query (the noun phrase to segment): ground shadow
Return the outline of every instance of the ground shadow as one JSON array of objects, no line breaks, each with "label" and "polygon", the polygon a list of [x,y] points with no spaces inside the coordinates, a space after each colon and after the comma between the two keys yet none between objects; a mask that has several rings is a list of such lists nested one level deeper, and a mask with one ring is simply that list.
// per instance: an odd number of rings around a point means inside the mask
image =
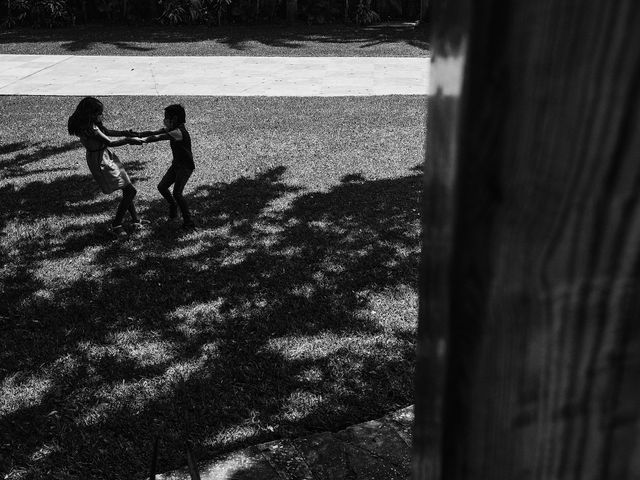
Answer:
[{"label": "ground shadow", "polygon": [[70,52],[82,52],[91,49],[92,46],[98,43],[102,43],[114,46],[119,50],[134,52],[151,52],[155,50],[155,48],[138,46],[129,42],[119,41],[105,41],[101,42],[94,40],[82,39],[67,42],[62,45],[62,48]]},{"label": "ground shadow", "polygon": [[[15,44],[39,42],[43,47],[52,43],[61,43],[61,48],[69,52],[82,53],[104,45],[131,53],[150,53],[163,54],[162,48],[184,43],[211,42],[223,44],[232,49],[243,52],[250,50],[248,46],[249,42],[269,47],[289,49],[293,51],[314,44],[353,44],[364,50],[374,46],[384,44],[403,43],[425,51],[429,49],[429,36],[426,26],[415,27],[411,24],[384,24],[376,26],[360,28],[339,24],[333,25],[308,25],[286,26],[279,25],[241,26],[237,25],[216,27],[196,26],[173,27],[151,26],[142,26],[134,28],[118,26],[103,27],[102,26],[45,30],[19,29],[11,30],[0,34],[0,44]],[[199,50],[190,54],[208,54]]]},{"label": "ground shadow", "polygon": [[22,141],[18,142],[13,142],[8,144],[0,145],[0,155],[4,155],[12,153],[26,149],[31,144],[27,141]]},{"label": "ground shadow", "polygon": [[[69,478],[89,478],[94,465],[109,465],[111,479],[131,478],[145,472],[154,436],[163,438],[162,471],[184,465],[183,443],[187,438],[200,459],[254,443],[346,426],[349,422],[379,417],[390,407],[410,404],[414,349],[413,330],[400,328],[391,336],[385,336],[394,313],[370,313],[377,295],[410,288],[417,283],[421,175],[373,181],[354,173],[328,192],[305,193],[283,182],[284,166],[253,177],[196,189],[187,198],[199,212],[202,229],[186,234],[160,221],[125,242],[96,243],[91,225],[78,224],[57,238],[23,238],[12,247],[21,261],[12,263],[5,293],[8,301],[0,306],[3,334],[0,344],[0,375],[6,388],[26,389],[37,399],[9,409],[0,421],[0,447],[7,469],[28,465],[32,472],[52,472]],[[21,207],[24,222],[59,213],[60,205],[42,205],[38,199],[71,192],[67,205],[78,215],[90,215],[104,205],[82,202],[91,197],[88,177],[76,177],[29,185],[18,192],[1,191],[0,200]],[[62,265],[89,254],[93,269],[51,288],[43,279],[42,264]],[[164,211],[164,203],[155,200],[141,207],[153,217]],[[300,402],[305,405],[303,416],[295,416]]]},{"label": "ground shadow", "polygon": [[13,177],[24,173],[25,169],[34,164],[42,161],[50,157],[70,151],[80,149],[82,146],[79,141],[73,141],[60,145],[43,144],[43,142],[26,142],[17,142],[0,147],[0,155],[6,155],[18,152],[15,156],[7,159],[0,159],[0,171],[3,176]]}]

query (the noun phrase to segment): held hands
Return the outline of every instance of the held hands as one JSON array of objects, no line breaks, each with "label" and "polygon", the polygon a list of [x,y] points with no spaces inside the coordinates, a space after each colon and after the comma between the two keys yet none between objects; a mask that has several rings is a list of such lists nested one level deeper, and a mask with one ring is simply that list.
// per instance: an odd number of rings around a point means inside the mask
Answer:
[{"label": "held hands", "polygon": [[143,145],[144,141],[145,140],[137,137],[130,137],[127,142],[128,144],[133,145]]}]

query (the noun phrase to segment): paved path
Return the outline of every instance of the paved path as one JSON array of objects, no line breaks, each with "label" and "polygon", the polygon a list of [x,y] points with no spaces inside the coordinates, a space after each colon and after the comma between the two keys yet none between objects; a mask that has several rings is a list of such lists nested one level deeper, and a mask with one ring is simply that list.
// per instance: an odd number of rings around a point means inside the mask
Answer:
[{"label": "paved path", "polygon": [[0,55],[0,95],[50,95],[73,96],[145,95],[192,96],[358,96],[393,95],[422,95],[427,93],[429,66],[429,58],[393,57],[244,57],[232,56],[206,57],[84,56],[52,55]]},{"label": "paved path", "polygon": [[[214,459],[197,463],[201,480],[409,480],[412,468],[411,457],[413,410],[411,406],[388,415],[380,419],[352,426],[337,433],[326,432],[291,440],[280,440],[251,447]],[[157,480],[190,480],[188,467],[160,475]]]}]

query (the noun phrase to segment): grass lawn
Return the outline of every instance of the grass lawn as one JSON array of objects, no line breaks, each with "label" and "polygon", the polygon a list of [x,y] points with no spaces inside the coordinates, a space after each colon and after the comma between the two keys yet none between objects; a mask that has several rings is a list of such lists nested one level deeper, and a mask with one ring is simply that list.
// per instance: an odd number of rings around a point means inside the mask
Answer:
[{"label": "grass lawn", "polygon": [[0,32],[0,53],[12,54],[143,55],[202,55],[206,56],[231,55],[262,56],[386,56],[419,57],[429,55],[428,28],[421,26],[416,28],[403,26],[381,25],[363,28],[343,25],[309,26],[294,26],[290,27],[277,25],[207,27],[203,26],[168,27],[151,25],[133,27],[101,26],[83,26],[76,28],[52,29],[16,29]]},{"label": "grass lawn", "polygon": [[[139,479],[147,472],[154,436],[162,436],[160,471],[184,466],[183,441],[187,437],[199,459],[269,440],[340,428],[377,417],[412,403],[420,230],[419,205],[426,97],[393,96],[332,98],[184,98],[198,168],[185,191],[201,228],[187,234],[165,221],[166,207],[154,187],[171,160],[167,143],[117,148],[138,188],[137,206],[152,226],[121,241],[108,241],[100,233],[115,211],[118,195],[102,195],[88,172],[80,143],[66,134],[66,119],[79,99],[66,97],[0,97],[4,123],[0,151],[0,297],[0,477],[8,479]],[[114,128],[150,128],[161,124],[162,107],[176,99],[156,97],[104,97],[107,126]]]}]

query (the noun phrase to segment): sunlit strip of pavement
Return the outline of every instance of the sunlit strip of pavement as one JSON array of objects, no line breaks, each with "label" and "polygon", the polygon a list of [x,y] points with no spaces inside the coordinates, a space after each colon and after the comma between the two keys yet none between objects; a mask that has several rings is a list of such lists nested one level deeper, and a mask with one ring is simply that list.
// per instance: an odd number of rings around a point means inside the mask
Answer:
[{"label": "sunlit strip of pavement", "polygon": [[430,62],[428,57],[263,57],[217,56],[205,57],[183,56],[170,57],[150,56],[4,55],[0,56],[0,95],[105,96],[127,95],[144,96],[370,96],[387,95],[427,95]]}]

